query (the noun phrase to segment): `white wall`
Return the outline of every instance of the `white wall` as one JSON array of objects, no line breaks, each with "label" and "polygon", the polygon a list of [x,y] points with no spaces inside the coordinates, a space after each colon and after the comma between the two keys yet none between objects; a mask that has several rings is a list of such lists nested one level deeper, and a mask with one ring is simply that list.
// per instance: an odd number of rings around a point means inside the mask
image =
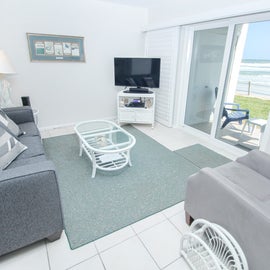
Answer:
[{"label": "white wall", "polygon": [[[12,97],[15,104],[21,105],[20,96],[30,96],[32,107],[40,109],[39,119],[40,127],[52,126],[72,123],[89,119],[110,118],[116,116],[116,96],[117,90],[114,86],[113,67],[113,56],[140,56],[144,54],[144,36],[141,31],[147,22],[147,10],[139,8],[135,8],[93,0],[79,0],[75,1],[67,0],[48,0],[44,1],[26,0],[1,0],[0,31],[0,46],[9,56],[18,74],[8,77],[12,85]],[[86,63],[30,62],[26,33],[36,33],[70,35],[85,37],[85,45]]]},{"label": "white wall", "polygon": [[270,0],[218,0],[220,1],[212,0],[206,0],[202,1],[194,0],[185,1],[177,0],[167,0],[152,6],[149,10],[149,23],[148,28],[154,28],[168,26],[185,24],[227,17],[230,17],[236,15],[248,13],[261,11],[265,11],[269,10],[270,6]]}]

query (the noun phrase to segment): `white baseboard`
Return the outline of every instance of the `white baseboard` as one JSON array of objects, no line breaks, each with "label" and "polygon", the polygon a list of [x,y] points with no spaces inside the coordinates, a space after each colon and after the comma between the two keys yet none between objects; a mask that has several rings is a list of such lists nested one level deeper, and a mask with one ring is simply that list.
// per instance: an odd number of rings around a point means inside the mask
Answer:
[{"label": "white baseboard", "polygon": [[[70,127],[73,127],[78,123],[80,122],[73,122],[71,123],[67,123],[63,124],[55,125],[44,127],[39,127],[39,130],[42,131],[47,131],[55,129],[62,129]],[[97,120],[103,120],[116,121],[117,119],[116,115],[115,117],[108,117],[100,119],[94,119]],[[93,120],[92,118],[91,120]]]}]

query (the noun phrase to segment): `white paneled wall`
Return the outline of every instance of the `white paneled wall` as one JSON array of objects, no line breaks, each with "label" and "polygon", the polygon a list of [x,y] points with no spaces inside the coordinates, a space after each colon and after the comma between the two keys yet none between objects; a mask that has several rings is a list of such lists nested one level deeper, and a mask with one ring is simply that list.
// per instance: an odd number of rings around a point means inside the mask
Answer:
[{"label": "white paneled wall", "polygon": [[156,90],[156,111],[155,120],[171,128],[173,118],[174,102],[175,88],[176,78],[177,62],[179,41],[180,29],[179,27],[172,27],[172,28],[150,31],[146,33],[146,57],[157,57],[161,58],[160,88]]}]

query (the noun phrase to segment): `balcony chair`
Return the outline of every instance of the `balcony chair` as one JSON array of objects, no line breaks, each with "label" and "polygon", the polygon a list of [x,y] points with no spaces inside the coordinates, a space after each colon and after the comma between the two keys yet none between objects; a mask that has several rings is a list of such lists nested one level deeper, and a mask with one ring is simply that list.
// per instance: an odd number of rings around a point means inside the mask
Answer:
[{"label": "balcony chair", "polygon": [[[237,121],[240,123],[238,124],[242,124],[242,120],[247,119],[249,119],[249,110],[247,109],[240,109],[240,104],[236,103],[224,103],[223,111],[222,114],[222,118],[226,118],[223,123],[221,127],[222,130],[226,125],[230,123],[230,122]],[[218,91],[218,87],[216,87],[215,90],[215,98],[217,98]],[[228,107],[229,106],[231,107]]]},{"label": "balcony chair", "polygon": [[[242,124],[242,120],[247,119],[249,119],[249,110],[247,109],[240,109],[240,105],[236,103],[224,103],[223,113],[222,114],[222,118],[226,117],[221,127],[222,130],[228,123],[235,121],[239,122],[239,124]],[[225,106],[235,106],[235,108],[230,108]]]}]

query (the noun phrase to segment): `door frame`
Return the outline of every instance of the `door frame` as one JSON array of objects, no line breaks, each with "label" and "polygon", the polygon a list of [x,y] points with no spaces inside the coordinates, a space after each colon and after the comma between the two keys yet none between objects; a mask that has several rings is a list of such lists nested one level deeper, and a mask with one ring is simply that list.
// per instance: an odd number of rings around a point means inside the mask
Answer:
[{"label": "door frame", "polygon": [[[239,24],[250,23],[261,21],[270,20],[270,11],[256,14],[240,16],[219,20],[186,25],[180,27],[179,56],[178,61],[177,82],[176,86],[174,119],[173,126],[177,128],[185,128],[185,130],[193,134],[209,140],[210,138],[215,143],[219,144],[221,147],[225,147],[232,152],[244,154],[245,151],[221,141],[215,137],[218,129],[219,121],[222,112],[221,105],[224,100],[224,90],[228,81],[228,70],[234,36],[235,27]],[[222,90],[218,91],[216,104],[218,109],[214,111],[214,117],[210,135],[189,126],[184,123],[185,117],[185,110],[188,92],[188,84],[190,73],[192,55],[194,32],[200,30],[204,30],[228,26],[228,31],[227,36],[222,67],[218,88]],[[268,142],[270,144],[270,137]]]}]

